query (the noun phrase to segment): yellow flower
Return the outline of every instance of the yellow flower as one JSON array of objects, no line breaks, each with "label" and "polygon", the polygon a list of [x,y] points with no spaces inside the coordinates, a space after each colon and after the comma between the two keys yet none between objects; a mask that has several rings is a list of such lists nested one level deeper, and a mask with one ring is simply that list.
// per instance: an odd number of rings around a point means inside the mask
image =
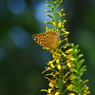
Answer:
[{"label": "yellow flower", "polygon": [[54,72],[56,73],[52,72],[51,73],[44,75],[46,76],[50,75],[54,77],[57,77],[55,76],[59,74],[59,72]]},{"label": "yellow flower", "polygon": [[[63,16],[67,15],[65,14],[65,13],[61,15]],[[66,19],[65,21],[67,22]]]},{"label": "yellow flower", "polygon": [[62,93],[59,92],[57,92],[53,95],[60,95]]},{"label": "yellow flower", "polygon": [[45,2],[48,3],[50,2],[46,0]]},{"label": "yellow flower", "polygon": [[48,16],[50,14],[45,14]]},{"label": "yellow flower", "polygon": [[55,0],[54,4],[58,3],[56,2]]},{"label": "yellow flower", "polygon": [[55,65],[52,63],[56,60],[51,60],[53,61],[50,61],[46,64],[49,65],[53,68],[55,68]]},{"label": "yellow flower", "polygon": [[61,66],[62,65],[58,64],[57,67],[60,71],[61,70]]},{"label": "yellow flower", "polygon": [[56,23],[54,22],[52,22],[55,27]]},{"label": "yellow flower", "polygon": [[48,21],[44,21],[44,23],[48,23]]},{"label": "yellow flower", "polygon": [[46,91],[49,93],[51,93],[52,89],[53,88],[50,88]]},{"label": "yellow flower", "polygon": [[50,10],[45,10],[45,12],[48,12]]},{"label": "yellow flower", "polygon": [[67,66],[70,67],[71,67],[71,61],[69,60],[65,61],[67,62]]},{"label": "yellow flower", "polygon": [[48,31],[52,31],[54,30],[47,27],[46,28],[46,32]]},{"label": "yellow flower", "polygon": [[60,3],[64,2],[61,0]]},{"label": "yellow flower", "polygon": [[88,88],[90,87],[86,86],[86,90],[90,89]]},{"label": "yellow flower", "polygon": [[41,89],[41,91],[43,91],[47,92],[47,90],[45,89]]},{"label": "yellow flower", "polygon": [[48,4],[45,5],[48,6]]},{"label": "yellow flower", "polygon": [[68,48],[66,47],[70,46],[70,43],[66,42],[65,47],[63,48]]},{"label": "yellow flower", "polygon": [[43,89],[40,91],[44,91],[48,93],[48,95],[53,95],[51,93],[53,89],[51,88],[47,89],[49,90]]},{"label": "yellow flower", "polygon": [[76,95],[74,93],[70,93],[67,95]]},{"label": "yellow flower", "polygon": [[[62,26],[63,29],[64,25],[64,23]],[[63,32],[64,32],[64,31],[63,30]]]},{"label": "yellow flower", "polygon": [[63,39],[67,42],[68,42],[68,38]]},{"label": "yellow flower", "polygon": [[87,79],[84,81],[88,82],[90,80]]},{"label": "yellow flower", "polygon": [[60,12],[58,12],[58,13],[60,17],[65,16]]},{"label": "yellow flower", "polygon": [[71,83],[68,87],[67,85],[67,90],[72,90],[73,89],[73,85]]},{"label": "yellow flower", "polygon": [[70,54],[68,53],[72,53],[70,52],[74,50],[72,49],[68,49],[68,51],[67,49],[65,53]]},{"label": "yellow flower", "polygon": [[70,32],[64,31],[67,36]]},{"label": "yellow flower", "polygon": [[53,27],[52,29],[50,30],[55,32]]},{"label": "yellow flower", "polygon": [[66,55],[63,51],[62,54],[65,58],[66,56]]},{"label": "yellow flower", "polygon": [[46,71],[45,69],[42,73],[46,72],[47,71],[53,69],[50,67],[45,67]]},{"label": "yellow flower", "polygon": [[62,21],[65,22],[67,22],[67,20]]},{"label": "yellow flower", "polygon": [[60,59],[57,59],[56,62],[58,64],[60,64]]},{"label": "yellow flower", "polygon": [[59,29],[61,26],[61,22],[59,22],[58,25]]},{"label": "yellow flower", "polygon": [[87,94],[90,94],[92,92],[88,91],[87,90]]},{"label": "yellow flower", "polygon": [[64,11],[64,9],[61,9],[61,11]]},{"label": "yellow flower", "polygon": [[73,54],[69,54],[68,56],[67,54],[67,59],[71,60],[72,61],[77,60],[71,55]]},{"label": "yellow flower", "polygon": [[54,86],[54,83],[50,82],[49,85],[49,87],[54,88],[55,84]]},{"label": "yellow flower", "polygon": [[45,78],[50,81],[51,81],[51,79],[47,77],[43,77]]},{"label": "yellow flower", "polygon": [[71,75],[70,77],[70,81],[71,79],[73,84],[75,82],[72,80],[77,79],[78,79],[80,78],[73,75]]},{"label": "yellow flower", "polygon": [[61,30],[62,31],[64,32],[65,30],[66,29],[62,27]]},{"label": "yellow flower", "polygon": [[70,72],[67,72],[65,75],[66,78]]}]

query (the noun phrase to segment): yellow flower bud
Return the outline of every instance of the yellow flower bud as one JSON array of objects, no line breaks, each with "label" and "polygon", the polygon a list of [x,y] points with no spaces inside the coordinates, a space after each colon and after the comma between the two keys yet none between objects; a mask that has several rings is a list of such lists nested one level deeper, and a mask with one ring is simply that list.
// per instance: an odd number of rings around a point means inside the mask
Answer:
[{"label": "yellow flower bud", "polygon": [[61,66],[62,65],[58,64],[57,67],[60,71],[61,70]]},{"label": "yellow flower bud", "polygon": [[52,22],[55,27],[56,23],[54,22]]}]

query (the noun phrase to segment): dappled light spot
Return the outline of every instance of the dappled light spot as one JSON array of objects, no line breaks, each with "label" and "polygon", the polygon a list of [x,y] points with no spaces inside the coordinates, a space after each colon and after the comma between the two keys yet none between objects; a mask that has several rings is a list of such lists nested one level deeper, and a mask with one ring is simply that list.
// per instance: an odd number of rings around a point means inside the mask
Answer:
[{"label": "dappled light spot", "polygon": [[23,0],[8,0],[7,6],[10,12],[15,13],[13,14],[17,14],[23,11],[25,7],[25,1]]},{"label": "dappled light spot", "polygon": [[46,10],[51,9],[49,7],[45,6],[46,3],[45,2],[41,2],[39,5],[34,8],[35,10],[35,16],[38,21],[43,23],[44,21],[48,21],[49,19],[49,17],[45,15],[47,13],[43,10],[48,9]]},{"label": "dappled light spot", "polygon": [[21,27],[17,26],[16,26],[12,28],[9,32],[12,40],[15,45],[21,48],[26,49],[29,47],[29,43],[28,45],[29,39],[29,35],[25,29]]}]

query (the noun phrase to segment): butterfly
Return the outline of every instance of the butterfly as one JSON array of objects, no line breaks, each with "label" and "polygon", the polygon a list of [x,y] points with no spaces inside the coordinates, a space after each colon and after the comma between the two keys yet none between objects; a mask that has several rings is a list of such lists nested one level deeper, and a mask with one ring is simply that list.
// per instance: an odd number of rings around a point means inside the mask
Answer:
[{"label": "butterfly", "polygon": [[37,34],[33,34],[32,37],[36,43],[40,45],[49,49],[55,48],[58,44],[59,38],[59,32],[57,33],[52,31],[48,31],[43,33]]}]

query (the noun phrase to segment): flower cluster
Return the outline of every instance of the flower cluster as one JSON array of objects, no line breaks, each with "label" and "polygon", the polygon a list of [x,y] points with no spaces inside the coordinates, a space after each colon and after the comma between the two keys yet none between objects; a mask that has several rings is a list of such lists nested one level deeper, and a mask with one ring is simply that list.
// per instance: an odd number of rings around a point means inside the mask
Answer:
[{"label": "flower cluster", "polygon": [[[50,1],[46,1],[46,6],[51,8],[51,10],[44,10],[47,12],[52,13],[53,16],[49,15],[51,14],[45,14],[51,18],[51,20],[50,21],[46,21],[44,22],[52,25],[55,27],[52,29],[48,29],[50,28],[46,27],[46,31],[51,31],[60,32],[60,39],[56,47],[52,49],[50,49],[50,53],[52,54],[52,60],[47,63],[47,66],[43,72],[43,73],[47,73],[45,72],[50,71],[50,73],[46,74],[45,77],[49,82],[49,88],[47,89],[43,89],[40,91],[46,91],[47,93],[47,95],[85,95],[90,94],[89,88],[86,84],[87,81],[88,83],[88,80],[82,80],[81,77],[82,76],[84,71],[86,71],[86,66],[83,66],[84,59],[80,58],[84,55],[83,54],[79,54],[80,50],[77,48],[80,46],[76,45],[76,46],[72,43],[69,42],[68,37],[69,32],[64,28],[64,23],[67,21],[65,20],[62,21],[61,19],[65,14],[61,13],[65,10],[63,9],[61,9],[61,10],[57,12],[57,8],[59,7],[62,2],[62,0],[51,0],[51,3]],[[62,37],[62,41],[61,39]]]}]

